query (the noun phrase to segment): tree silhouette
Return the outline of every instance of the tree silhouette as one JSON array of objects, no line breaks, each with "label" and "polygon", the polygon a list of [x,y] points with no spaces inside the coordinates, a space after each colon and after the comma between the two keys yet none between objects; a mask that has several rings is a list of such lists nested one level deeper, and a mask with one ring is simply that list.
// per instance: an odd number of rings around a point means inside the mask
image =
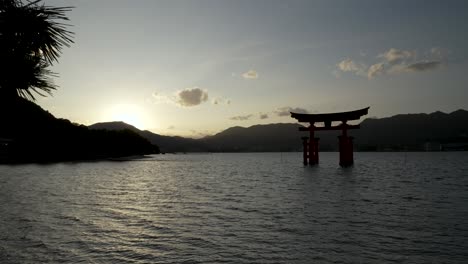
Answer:
[{"label": "tree silhouette", "polygon": [[20,97],[35,101],[34,93],[44,96],[57,88],[51,77],[57,76],[47,68],[58,60],[63,47],[68,47],[73,42],[72,37],[73,33],[66,29],[68,25],[60,22],[69,20],[64,14],[72,7],[55,7],[45,6],[40,0],[24,3],[20,0],[0,0],[0,98],[9,100]]}]

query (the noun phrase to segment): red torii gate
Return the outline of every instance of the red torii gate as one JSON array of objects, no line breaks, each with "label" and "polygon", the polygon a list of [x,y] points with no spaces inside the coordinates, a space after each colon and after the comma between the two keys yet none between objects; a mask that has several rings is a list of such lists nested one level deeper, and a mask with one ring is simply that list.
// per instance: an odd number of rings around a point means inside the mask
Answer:
[{"label": "red torii gate", "polygon": [[[347,135],[347,130],[360,128],[360,125],[348,125],[346,121],[359,120],[361,116],[368,114],[369,107],[358,110],[345,112],[317,114],[304,114],[291,112],[291,117],[296,119],[302,123],[310,123],[309,127],[300,127],[298,131],[309,131],[309,137],[302,137],[303,145],[303,161],[304,165],[308,164],[313,165],[318,164],[319,160],[318,149],[318,143],[319,139],[314,136],[314,131],[335,130],[342,130],[342,135],[338,136],[339,140],[340,166],[345,167],[351,166],[353,163],[353,137]],[[343,123],[336,126],[332,126],[332,121],[339,121]],[[317,127],[313,124],[324,122],[324,126],[320,127]]]}]

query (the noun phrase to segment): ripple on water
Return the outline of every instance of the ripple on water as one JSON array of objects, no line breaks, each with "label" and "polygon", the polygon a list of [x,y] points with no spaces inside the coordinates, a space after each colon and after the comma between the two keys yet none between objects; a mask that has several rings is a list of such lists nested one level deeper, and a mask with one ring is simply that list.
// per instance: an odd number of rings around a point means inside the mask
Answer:
[{"label": "ripple on water", "polygon": [[165,155],[139,162],[124,162],[70,163],[46,165],[0,166],[0,263],[315,263],[463,263],[468,257],[468,208],[467,153],[356,153],[356,165],[349,169],[338,169],[336,153],[322,153],[320,165],[312,168],[300,166],[301,153],[260,153],[254,154]]}]

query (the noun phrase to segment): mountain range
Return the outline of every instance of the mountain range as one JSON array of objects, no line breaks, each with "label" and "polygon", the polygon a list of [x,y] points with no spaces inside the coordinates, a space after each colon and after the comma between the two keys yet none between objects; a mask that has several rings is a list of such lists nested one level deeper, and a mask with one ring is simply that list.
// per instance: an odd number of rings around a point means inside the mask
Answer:
[{"label": "mountain range", "polygon": [[[414,151],[427,150],[428,146],[433,150],[439,150],[443,147],[468,150],[468,110],[458,110],[448,114],[439,111],[429,114],[403,114],[385,118],[368,118],[360,123],[361,129],[350,131],[350,135],[355,137],[355,149],[363,151],[392,151],[407,150]],[[90,125],[90,129],[124,130],[128,129],[135,132],[145,138],[153,144],[158,145],[162,152],[260,152],[283,151],[301,151],[302,145],[300,137],[306,136],[306,132],[299,132],[298,128],[302,125],[297,123],[285,123],[258,125],[247,127],[232,127],[213,135],[198,139],[159,135],[146,130],[143,131],[123,122],[107,122]],[[337,137],[341,131],[320,131],[315,134],[320,138],[320,150],[325,151],[336,151],[338,147]]]}]

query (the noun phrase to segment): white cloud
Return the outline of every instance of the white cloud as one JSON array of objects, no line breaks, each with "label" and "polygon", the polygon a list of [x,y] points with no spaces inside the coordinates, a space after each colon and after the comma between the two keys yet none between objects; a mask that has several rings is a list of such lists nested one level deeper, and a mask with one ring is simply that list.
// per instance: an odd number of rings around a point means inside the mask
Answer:
[{"label": "white cloud", "polygon": [[357,64],[353,61],[350,59],[348,58],[338,63],[337,65],[340,70],[346,72],[354,72],[359,70],[359,68]]},{"label": "white cloud", "polygon": [[394,48],[390,48],[389,50],[377,56],[380,58],[382,58],[386,61],[391,64],[399,63],[405,60],[410,59],[415,57],[415,52],[408,51],[404,50],[399,50]]},{"label": "white cloud", "polygon": [[260,113],[259,116],[260,119],[268,119],[269,118],[268,114],[264,113]]},{"label": "white cloud", "polygon": [[282,108],[278,108],[275,112],[277,115],[281,117],[286,116],[290,116],[290,112],[301,113],[307,113],[309,112],[305,109],[297,107],[296,108],[288,107],[280,107]]},{"label": "white cloud", "polygon": [[[366,65],[365,65],[361,63],[357,63],[352,60],[348,58],[343,60],[336,65],[339,71],[346,72],[352,72],[356,74],[357,75],[361,75],[361,76],[366,74]],[[335,71],[332,73],[336,76],[335,77],[339,78],[340,76],[339,72]]]},{"label": "white cloud", "polygon": [[242,77],[246,79],[256,79],[258,78],[258,74],[257,71],[254,70],[250,70],[242,74]]},{"label": "white cloud", "polygon": [[426,54],[417,61],[416,51],[401,50],[393,48],[391,48],[375,57],[380,59],[376,61],[368,68],[362,63],[359,64],[348,58],[339,62],[337,65],[337,70],[331,72],[338,78],[341,72],[350,72],[360,76],[367,76],[368,79],[372,79],[379,75],[392,74],[396,74],[427,71],[434,70],[441,66],[449,53],[449,51],[439,48],[433,48],[422,54]]},{"label": "white cloud", "polygon": [[177,101],[180,105],[188,107],[200,105],[202,103],[208,100],[208,92],[197,87],[193,88],[188,88],[177,92]]},{"label": "white cloud", "polygon": [[385,69],[384,67],[384,63],[377,63],[370,66],[367,73],[367,77],[370,79],[374,78],[375,76],[383,74]]}]

